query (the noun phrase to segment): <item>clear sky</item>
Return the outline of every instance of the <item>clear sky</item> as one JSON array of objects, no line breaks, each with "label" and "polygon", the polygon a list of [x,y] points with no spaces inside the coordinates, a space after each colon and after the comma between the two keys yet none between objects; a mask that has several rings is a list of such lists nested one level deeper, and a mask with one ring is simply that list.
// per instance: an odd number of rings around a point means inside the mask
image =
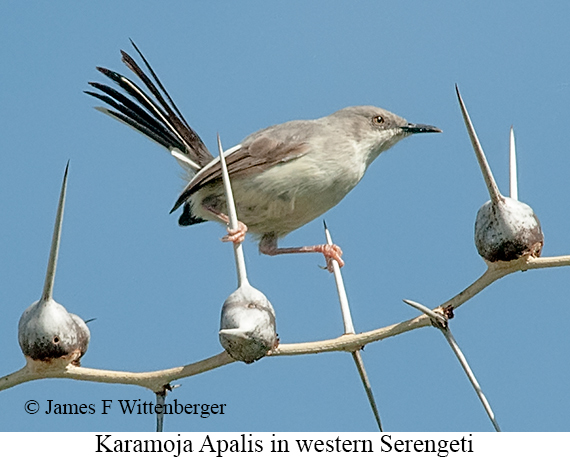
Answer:
[{"label": "clear sky", "polygon": [[[183,185],[179,166],[160,147],[92,108],[99,103],[82,93],[89,81],[105,81],[94,66],[103,66],[128,74],[118,50],[133,51],[129,37],[142,49],[183,113],[213,152],[217,131],[228,148],[255,130],[288,120],[321,117],[348,105],[375,104],[415,122],[437,125],[445,133],[408,138],[377,159],[355,190],[325,216],[333,237],[345,252],[344,276],[357,332],[383,327],[418,315],[401,300],[412,299],[434,308],[466,287],[486,270],[472,240],[475,215],[488,196],[459,111],[453,84],[458,83],[501,190],[508,192],[508,131],[514,124],[519,162],[519,198],[533,207],[545,230],[544,256],[570,254],[568,123],[570,119],[569,3],[481,1],[470,7],[452,1],[360,2],[324,1],[272,2],[193,1],[3,2],[0,8],[0,214],[0,309],[0,376],[18,370],[25,362],[17,341],[18,317],[41,294],[61,179],[67,159],[71,161],[65,218],[54,299],[90,322],[91,343],[82,365],[116,370],[149,371],[191,363],[221,352],[217,333],[221,305],[236,286],[232,247],[219,241],[226,229],[213,223],[181,229],[169,211]],[[570,427],[568,380],[569,268],[518,273],[500,280],[458,310],[450,326],[479,379],[504,431],[568,431]],[[182,381],[167,401],[228,404],[225,415],[201,419],[194,416],[167,416],[166,431],[374,431],[376,426],[350,354],[340,353],[264,359],[251,365],[237,363]],[[441,334],[431,327],[366,346],[363,355],[386,431],[490,431],[493,427]],[[310,341],[337,337],[343,329],[332,276],[318,267],[324,260],[316,254],[272,258],[258,255],[255,243],[244,243],[250,281],[268,296],[276,309],[278,332],[283,343]],[[23,403],[34,398],[44,410],[48,402],[100,404],[103,399],[155,401],[152,393],[141,388],[64,380],[41,380],[1,392],[0,431],[147,431],[155,429],[154,416],[124,416],[118,413],[79,416],[27,415]],[[316,220],[285,238],[283,246],[323,243],[322,220]]]}]

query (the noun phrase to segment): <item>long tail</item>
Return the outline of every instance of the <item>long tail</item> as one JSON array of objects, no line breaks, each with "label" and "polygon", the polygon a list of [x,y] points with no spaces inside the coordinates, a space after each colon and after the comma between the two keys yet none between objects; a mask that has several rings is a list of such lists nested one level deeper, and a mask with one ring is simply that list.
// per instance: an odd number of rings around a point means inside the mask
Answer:
[{"label": "long tail", "polygon": [[194,173],[211,161],[213,157],[197,133],[191,128],[182,115],[146,59],[131,39],[132,45],[141,58],[150,74],[150,78],[127,52],[121,51],[123,61],[129,69],[134,72],[151,94],[149,95],[132,81],[116,72],[100,67],[96,69],[120,86],[126,94],[120,92],[109,86],[95,82],[88,83],[100,92],[84,91],[88,94],[104,102],[112,108],[98,107],[96,109],[128,125],[172,152],[178,152],[184,155],[185,160],[178,160],[183,167]]}]

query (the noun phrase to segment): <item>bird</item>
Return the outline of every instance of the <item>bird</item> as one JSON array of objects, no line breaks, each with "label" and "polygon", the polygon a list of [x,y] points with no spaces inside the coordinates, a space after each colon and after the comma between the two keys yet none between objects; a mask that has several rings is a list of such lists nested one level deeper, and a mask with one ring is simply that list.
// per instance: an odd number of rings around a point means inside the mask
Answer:
[{"label": "bird", "polygon": [[77,315],[69,312],[60,304],[53,299],[53,290],[60,240],[65,200],[69,162],[66,167],[60,195],[45,281],[41,298],[28,307],[21,316],[18,327],[18,338],[21,349],[28,361],[32,363],[42,362],[49,363],[60,361],[66,365],[70,364],[79,365],[81,357],[86,353],[90,338],[90,332],[85,322]]},{"label": "bird", "polygon": [[[378,156],[404,138],[417,133],[442,132],[439,128],[429,125],[412,123],[384,109],[371,106],[350,106],[318,119],[290,121],[262,129],[249,135],[240,143],[224,152],[232,184],[240,223],[237,229],[229,230],[223,241],[242,242],[247,230],[259,241],[259,252],[269,255],[305,252],[319,252],[324,254],[330,271],[330,259],[335,259],[343,267],[342,250],[336,245],[320,245],[296,247],[279,247],[278,240],[320,216],[336,205],[359,183],[368,167]],[[227,224],[228,220],[219,158],[212,155],[196,132],[190,127],[142,53],[131,39],[132,44],[148,71],[148,75],[127,52],[121,50],[122,61],[141,80],[148,92],[123,75],[103,67],[95,68],[118,85],[123,92],[105,84],[88,82],[96,91],[84,91],[108,105],[96,109],[128,125],[170,151],[187,173],[188,182],[176,201],[170,213],[184,207],[178,222],[183,227],[211,220]]]}]

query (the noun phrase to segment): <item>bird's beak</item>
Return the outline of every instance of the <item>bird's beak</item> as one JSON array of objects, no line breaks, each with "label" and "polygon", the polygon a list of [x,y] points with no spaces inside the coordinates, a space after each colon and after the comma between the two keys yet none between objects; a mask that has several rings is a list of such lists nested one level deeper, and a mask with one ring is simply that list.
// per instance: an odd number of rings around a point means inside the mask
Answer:
[{"label": "bird's beak", "polygon": [[413,134],[420,133],[439,133],[443,131],[436,127],[431,125],[421,124],[416,124],[408,123],[407,125],[402,127],[402,130],[407,133]]}]

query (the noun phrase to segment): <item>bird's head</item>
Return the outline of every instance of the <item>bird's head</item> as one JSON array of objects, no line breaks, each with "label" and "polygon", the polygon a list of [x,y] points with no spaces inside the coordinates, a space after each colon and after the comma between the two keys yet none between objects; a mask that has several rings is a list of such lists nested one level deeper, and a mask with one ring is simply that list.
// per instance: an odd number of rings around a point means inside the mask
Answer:
[{"label": "bird's head", "polygon": [[369,164],[382,152],[388,149],[407,136],[418,133],[434,133],[441,132],[440,128],[424,124],[414,124],[384,109],[371,106],[352,106],[340,110],[329,116],[331,120],[338,128],[346,132],[363,150]]}]

